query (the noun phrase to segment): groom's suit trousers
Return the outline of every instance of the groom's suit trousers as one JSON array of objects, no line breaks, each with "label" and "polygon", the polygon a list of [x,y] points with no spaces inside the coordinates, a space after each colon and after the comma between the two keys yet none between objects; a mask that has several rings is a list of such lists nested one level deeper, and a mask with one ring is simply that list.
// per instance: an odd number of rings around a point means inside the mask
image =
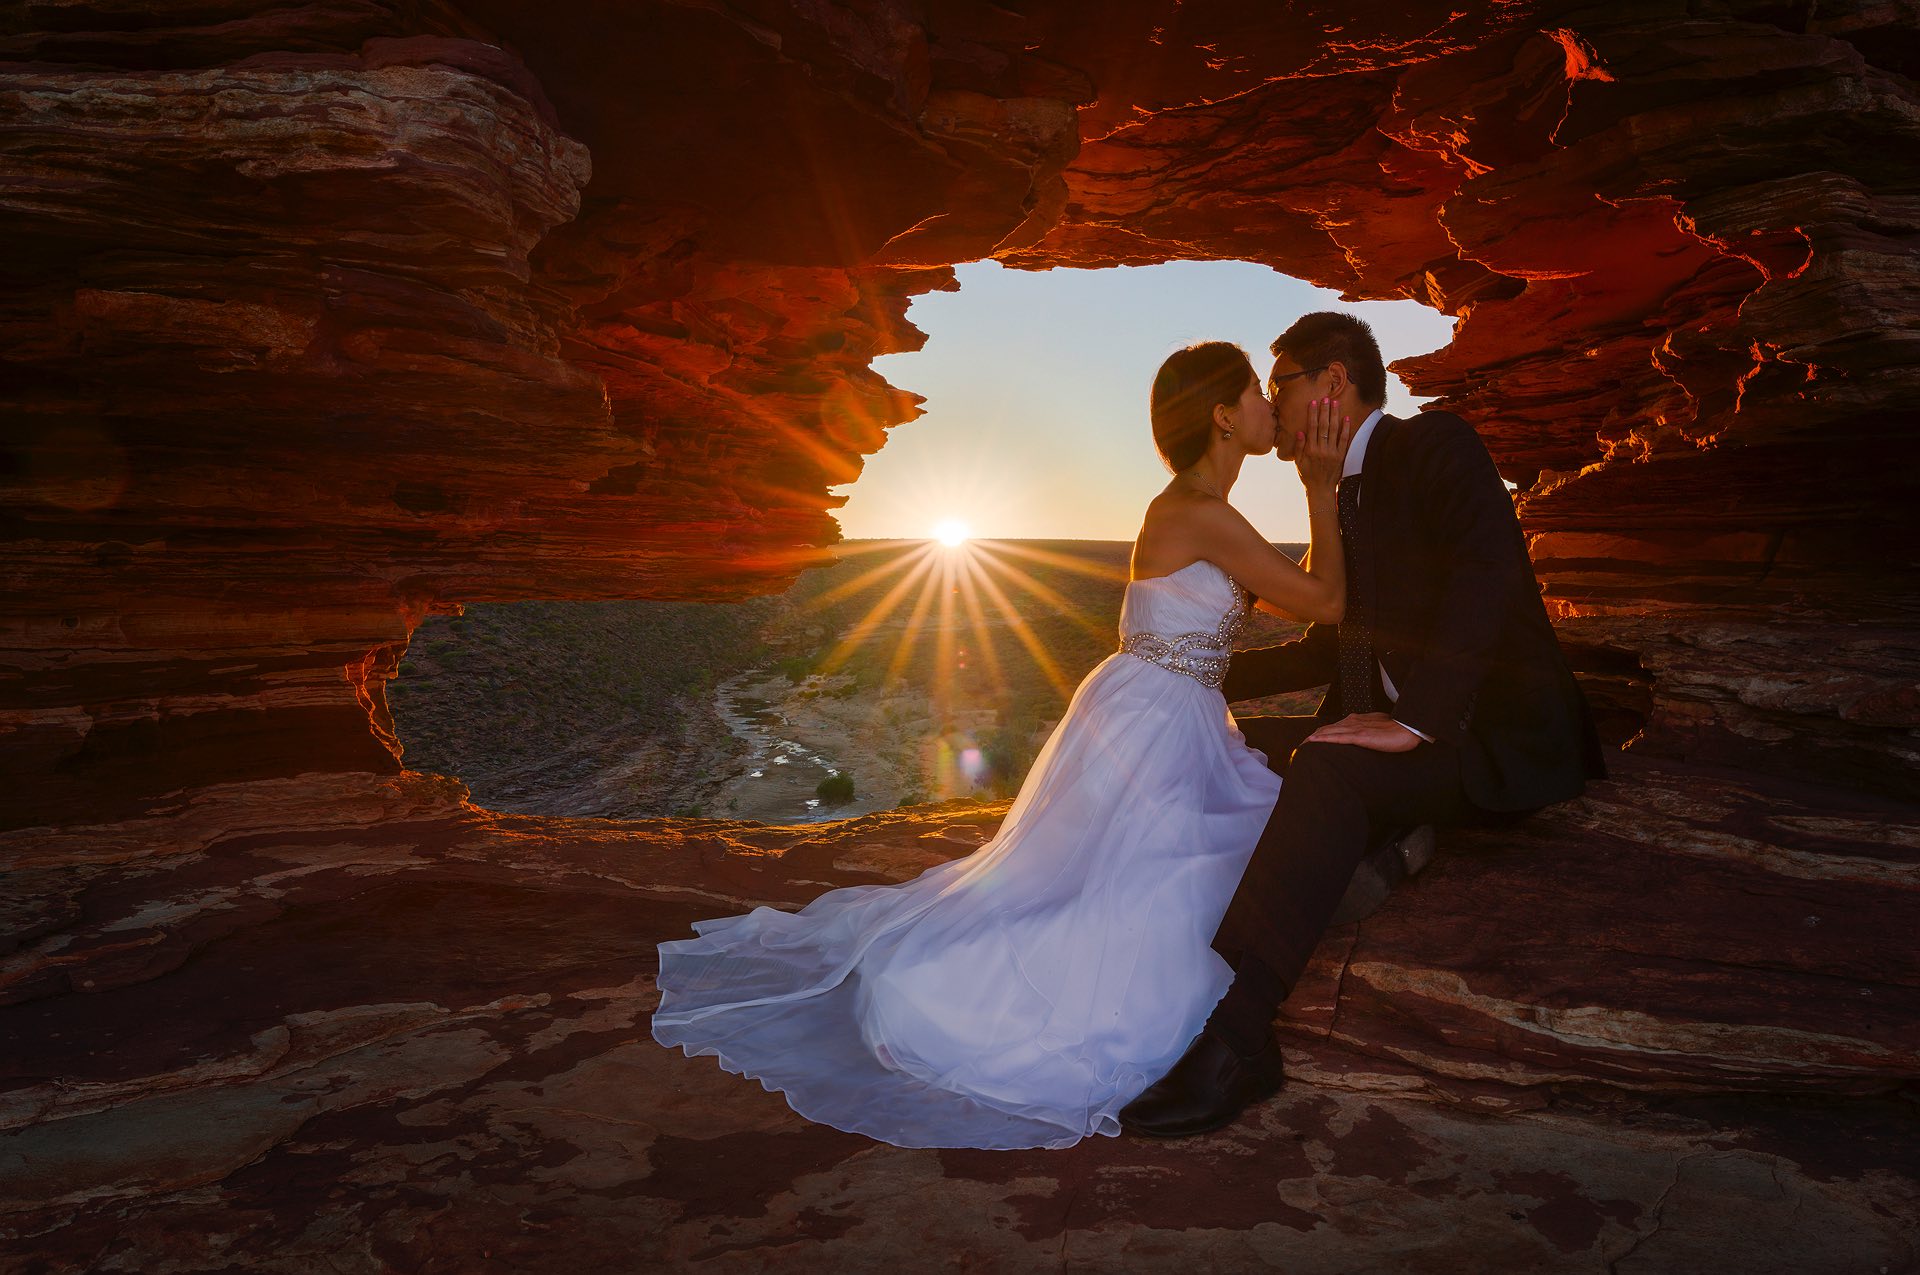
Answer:
[{"label": "groom's suit trousers", "polygon": [[1349,744],[1301,743],[1321,722],[1309,717],[1250,717],[1237,720],[1250,745],[1266,753],[1269,765],[1285,777],[1278,800],[1212,946],[1238,971],[1250,957],[1262,964],[1280,986],[1281,999],[1295,984],[1367,851],[1401,832],[1422,824],[1456,824],[1478,813],[1464,792],[1460,750],[1443,743],[1425,743],[1406,753],[1383,753]]}]

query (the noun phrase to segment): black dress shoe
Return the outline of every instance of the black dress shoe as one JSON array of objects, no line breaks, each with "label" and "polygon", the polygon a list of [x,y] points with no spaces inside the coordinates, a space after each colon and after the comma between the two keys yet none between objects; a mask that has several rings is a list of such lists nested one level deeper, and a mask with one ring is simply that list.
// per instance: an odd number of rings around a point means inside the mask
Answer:
[{"label": "black dress shoe", "polygon": [[1433,858],[1437,845],[1436,831],[1434,825],[1422,825],[1410,831],[1398,841],[1397,848],[1409,876],[1418,874]]},{"label": "black dress shoe", "polygon": [[1212,1131],[1229,1125],[1248,1104],[1270,1097],[1281,1088],[1286,1076],[1279,1044],[1270,1037],[1259,1053],[1250,1058],[1241,1056],[1218,1034],[1204,1028],[1169,1072],[1118,1113],[1121,1125],[1131,1133],[1160,1137],[1178,1137]]},{"label": "black dress shoe", "polygon": [[1433,856],[1435,845],[1434,827],[1423,824],[1372,850],[1356,869],[1343,896],[1328,922],[1329,927],[1347,924],[1366,918],[1378,909],[1401,881],[1424,868]]}]

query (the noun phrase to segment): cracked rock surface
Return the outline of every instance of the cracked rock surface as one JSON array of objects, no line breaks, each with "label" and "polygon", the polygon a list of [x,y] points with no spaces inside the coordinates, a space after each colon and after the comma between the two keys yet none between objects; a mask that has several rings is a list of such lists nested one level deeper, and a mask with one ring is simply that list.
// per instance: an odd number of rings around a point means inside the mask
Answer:
[{"label": "cracked rock surface", "polygon": [[[1912,813],[1850,838],[1815,803],[1727,802],[1711,814],[1621,833],[1617,802],[1638,790],[1684,808],[1692,775],[1638,770],[1516,828],[1462,830],[1371,919],[1330,931],[1280,1024],[1291,1076],[1283,1093],[1219,1134],[1176,1142],[1096,1137],[1063,1152],[905,1151],[802,1121],[776,1094],[650,1040],[657,944],[706,916],[803,903],[826,887],[904,879],[984,842],[1006,809],[963,802],[809,827],[506,816],[470,806],[456,781],[412,772],[379,781],[316,777],[205,789],[168,815],[0,841],[7,896],[27,923],[0,964],[0,1233],[10,1271],[702,1269],[1248,1269],[1912,1271],[1920,1236],[1920,1151],[1911,1078],[1920,1041],[1920,978],[1886,962],[1920,858]],[[1789,826],[1795,849],[1769,853],[1753,833]]]},{"label": "cracked rock surface", "polygon": [[[0,7],[0,585],[0,1181],[0,1266],[35,1271],[928,1268],[1911,1271],[1915,1265],[1920,567],[1911,407],[1920,384],[1914,5],[1512,1],[1494,5],[1045,0],[1033,4],[434,0],[63,0]],[[834,493],[920,406],[870,370],[874,356],[920,346],[907,306],[983,256],[1026,269],[1245,258],[1357,298],[1415,298],[1458,320],[1448,347],[1397,367],[1408,386],[1471,419],[1506,477],[1563,642],[1619,753],[1615,780],[1533,821],[1460,833],[1373,918],[1330,933],[1283,1021],[1294,1080],[1233,1130],[1176,1146],[1103,1139],[1054,1156],[905,1152],[804,1125],[772,1094],[650,1044],[652,946],[700,917],[911,873],[980,843],[997,808],[920,810],[817,828],[517,817],[471,807],[457,781],[410,771],[384,694],[417,624],[475,601],[734,598],[777,590],[831,551]]]}]

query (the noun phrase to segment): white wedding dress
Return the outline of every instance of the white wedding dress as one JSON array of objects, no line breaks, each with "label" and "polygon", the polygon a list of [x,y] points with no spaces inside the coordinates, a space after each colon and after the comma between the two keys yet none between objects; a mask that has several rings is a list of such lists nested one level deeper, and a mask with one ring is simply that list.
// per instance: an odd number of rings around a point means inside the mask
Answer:
[{"label": "white wedding dress", "polygon": [[651,1022],[654,1038],[785,1093],[792,1109],[809,1119],[904,1147],[1063,1148],[1090,1134],[1118,1134],[1117,1112],[1178,1060],[1231,980],[1231,969],[1209,945],[1277,797],[1281,781],[1238,731],[1218,687],[1230,639],[1246,616],[1247,593],[1215,564],[1200,560],[1174,573],[1128,584],[1119,621],[1123,647],[1087,675],[1040,753],[997,835],[968,857],[931,868],[908,883],[833,889],[794,914],[768,908],[695,924],[696,938],[659,944],[661,1003]]}]

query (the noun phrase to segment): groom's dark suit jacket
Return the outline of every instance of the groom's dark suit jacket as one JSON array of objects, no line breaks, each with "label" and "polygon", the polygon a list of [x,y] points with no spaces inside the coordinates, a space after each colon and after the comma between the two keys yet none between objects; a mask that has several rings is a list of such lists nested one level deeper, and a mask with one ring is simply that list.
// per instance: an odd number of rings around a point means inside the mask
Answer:
[{"label": "groom's dark suit jacket", "polygon": [[[1482,442],[1464,419],[1436,410],[1405,420],[1385,415],[1376,423],[1363,462],[1358,513],[1367,560],[1352,582],[1372,602],[1375,652],[1400,694],[1390,706],[1376,678],[1376,706],[1435,740],[1461,749],[1463,783],[1468,800],[1486,811],[1528,810],[1569,798],[1606,771],[1588,704],[1565,662],[1543,604],[1510,496]],[[1345,716],[1336,675],[1336,626],[1316,623],[1296,642],[1234,653],[1222,692],[1230,702],[1328,684],[1316,717],[1327,722]]]}]

